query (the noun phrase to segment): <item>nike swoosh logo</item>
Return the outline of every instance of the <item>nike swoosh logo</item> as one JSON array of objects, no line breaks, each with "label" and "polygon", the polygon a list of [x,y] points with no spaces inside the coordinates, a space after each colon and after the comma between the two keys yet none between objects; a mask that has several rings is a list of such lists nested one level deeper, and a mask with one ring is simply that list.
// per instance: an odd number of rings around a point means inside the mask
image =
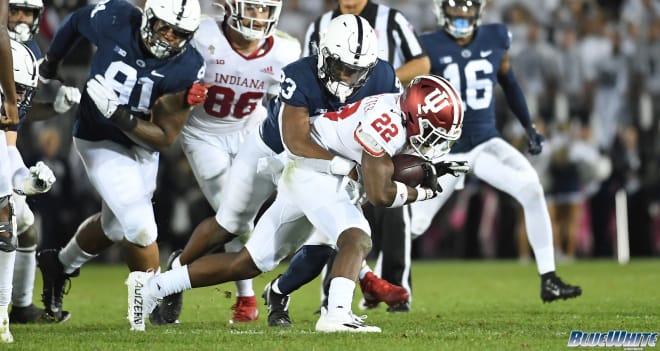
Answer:
[{"label": "nike swoosh logo", "polygon": [[155,70],[152,70],[151,73],[154,76],[159,77],[163,77],[165,76],[159,73]]},{"label": "nike swoosh logo", "polygon": [[482,51],[480,52],[480,56],[483,58],[488,56],[491,55],[492,51],[493,50],[488,50],[486,51]]},{"label": "nike swoosh logo", "polygon": [[561,295],[560,294],[560,289],[551,289],[550,292],[557,296]]}]

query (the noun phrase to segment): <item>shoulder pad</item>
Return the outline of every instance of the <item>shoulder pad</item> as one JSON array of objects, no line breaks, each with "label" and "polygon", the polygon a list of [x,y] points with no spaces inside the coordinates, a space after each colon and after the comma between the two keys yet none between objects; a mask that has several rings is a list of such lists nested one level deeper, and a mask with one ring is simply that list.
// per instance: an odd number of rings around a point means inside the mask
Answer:
[{"label": "shoulder pad", "polygon": [[382,145],[379,144],[376,138],[374,138],[364,127],[363,129],[363,124],[360,124],[355,131],[355,139],[362,147],[366,152],[375,157],[380,157],[385,154],[385,150]]}]

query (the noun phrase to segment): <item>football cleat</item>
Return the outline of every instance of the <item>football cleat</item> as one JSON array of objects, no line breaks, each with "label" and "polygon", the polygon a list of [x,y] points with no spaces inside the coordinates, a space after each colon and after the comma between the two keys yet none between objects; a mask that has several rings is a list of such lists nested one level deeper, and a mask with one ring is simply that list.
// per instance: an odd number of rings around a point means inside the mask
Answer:
[{"label": "football cleat", "polygon": [[268,306],[268,325],[271,327],[291,327],[292,323],[288,311],[290,300],[290,295],[278,294],[271,289],[271,286],[274,281],[270,281],[266,286],[262,295],[265,301],[265,305]]},{"label": "football cleat", "polygon": [[63,322],[69,319],[70,315],[68,311],[62,311],[61,320],[56,320],[52,318],[46,313],[44,309],[39,308],[33,304],[29,305],[24,307],[12,306],[11,312],[9,314],[9,319],[11,324],[23,324],[46,323],[54,323]]},{"label": "football cleat", "polygon": [[232,318],[229,323],[249,322],[256,321],[259,313],[255,296],[237,296],[236,303],[230,308],[235,311]]},{"label": "football cleat", "polygon": [[319,332],[352,332],[361,333],[370,332],[381,333],[380,327],[364,325],[364,321],[368,316],[356,316],[350,310],[345,314],[340,316],[330,317],[326,308],[322,306],[321,311],[321,315],[315,326],[315,330]]},{"label": "football cleat", "polygon": [[402,304],[408,301],[409,297],[409,293],[402,287],[392,284],[385,280],[377,276],[371,272],[367,272],[365,276],[360,281],[360,286],[364,297],[364,301],[361,305],[366,309],[375,308],[380,302],[384,302],[389,306],[394,306]]},{"label": "football cleat", "polygon": [[392,313],[399,312],[410,312],[410,302],[408,301],[405,302],[397,305],[388,306],[387,311],[388,312]]},{"label": "football cleat", "polygon": [[5,312],[0,315],[0,343],[13,343],[14,341],[13,337],[9,329],[10,324],[8,315]]},{"label": "football cleat", "polygon": [[[178,319],[181,313],[183,300],[183,293],[179,292],[165,297],[162,300],[150,315],[150,322],[154,325],[177,324],[179,323]],[[166,268],[168,270],[172,270],[172,265],[175,259],[184,251],[180,249],[175,251],[169,256]]]},{"label": "football cleat", "polygon": [[565,299],[579,297],[582,293],[582,289],[578,286],[573,286],[565,283],[558,277],[554,276],[541,281],[541,291],[540,295],[543,302],[551,302],[558,299]]},{"label": "football cleat", "polygon": [[71,285],[70,277],[75,277],[79,275],[79,269],[71,274],[66,274],[62,265],[58,257],[59,249],[47,249],[38,252],[36,259],[42,275],[43,284],[42,297],[42,301],[45,307],[45,317],[52,322],[62,322],[68,320],[71,315],[67,312],[62,310],[63,302],[63,296],[68,293]]},{"label": "football cleat", "polygon": [[154,277],[154,271],[143,272],[139,271],[135,271],[130,273],[125,283],[128,289],[128,312],[127,317],[130,323],[132,331],[145,331],[145,322],[150,313],[152,312],[158,303],[158,299],[150,291],[148,287],[148,282],[150,278]]}]

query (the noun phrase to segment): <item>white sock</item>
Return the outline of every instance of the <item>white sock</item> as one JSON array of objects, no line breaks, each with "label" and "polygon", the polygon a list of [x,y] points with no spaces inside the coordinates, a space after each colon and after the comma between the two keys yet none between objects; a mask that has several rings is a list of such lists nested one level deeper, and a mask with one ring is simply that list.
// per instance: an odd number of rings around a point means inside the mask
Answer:
[{"label": "white sock", "polygon": [[64,268],[65,273],[70,274],[87,262],[97,256],[93,254],[88,253],[82,250],[74,237],[61,251],[58,257]]},{"label": "white sock", "polygon": [[172,269],[181,267],[182,266],[180,260],[180,256],[182,255],[179,255],[173,260],[172,265]]},{"label": "white sock", "polygon": [[358,276],[359,280],[362,280],[364,277],[368,272],[372,272],[371,268],[366,264],[366,261],[363,261],[363,264]]},{"label": "white sock", "polygon": [[149,281],[149,288],[159,299],[169,295],[191,289],[191,284],[189,275],[187,265],[178,267],[157,275]]},{"label": "white sock", "polygon": [[237,296],[255,296],[255,292],[254,292],[252,283],[252,279],[247,279],[245,280],[240,280],[235,282],[235,284],[237,288]]},{"label": "white sock", "polygon": [[35,251],[36,247],[27,250],[20,248],[16,251],[15,263],[13,277],[12,305],[16,307],[26,307],[32,304],[32,299],[36,269],[36,260]]},{"label": "white sock", "polygon": [[17,251],[7,252],[0,251],[0,306],[8,306],[11,300],[12,288],[12,280],[14,268],[16,252]]},{"label": "white sock", "polygon": [[328,316],[344,316],[351,311],[353,293],[356,285],[354,281],[350,279],[342,277],[336,277],[331,280],[328,299]]}]

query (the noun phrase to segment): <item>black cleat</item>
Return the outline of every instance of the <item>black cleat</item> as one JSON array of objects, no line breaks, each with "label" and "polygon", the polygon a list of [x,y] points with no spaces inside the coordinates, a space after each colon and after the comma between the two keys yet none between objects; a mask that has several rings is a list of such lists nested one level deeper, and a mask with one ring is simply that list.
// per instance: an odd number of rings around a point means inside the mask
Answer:
[{"label": "black cleat", "polygon": [[46,313],[44,309],[39,308],[33,304],[23,307],[12,306],[12,310],[9,314],[9,319],[11,324],[32,324],[55,323],[64,322],[70,318],[70,313],[67,311],[62,311],[61,319],[57,320]]},{"label": "black cleat", "polygon": [[410,303],[407,301],[400,304],[389,306],[388,305],[387,312],[395,313],[398,312],[410,312],[411,306],[410,308]]},{"label": "black cleat", "polygon": [[[164,297],[160,303],[156,307],[149,317],[151,324],[156,325],[177,324],[179,323],[178,319],[181,313],[183,301],[183,293],[180,292]],[[184,251],[180,249],[175,251],[169,256],[166,268],[168,270],[172,270],[172,265],[175,259]]]},{"label": "black cleat", "polygon": [[541,284],[541,291],[540,295],[543,302],[551,302],[558,299],[565,299],[579,297],[582,293],[582,289],[578,286],[573,286],[565,283],[558,277],[555,276],[542,279]]},{"label": "black cleat", "polygon": [[265,305],[268,306],[268,325],[271,327],[292,327],[292,322],[289,316],[288,309],[290,301],[290,296],[276,293],[271,289],[272,281],[267,284],[262,295],[265,300]]},{"label": "black cleat", "polygon": [[58,257],[59,249],[46,249],[37,253],[37,261],[42,274],[43,284],[42,301],[44,304],[46,317],[53,322],[62,322],[70,319],[70,314],[62,310],[63,300],[63,296],[68,293],[70,286],[70,277],[75,277],[79,275],[79,269],[71,274],[66,274],[62,265]]}]

